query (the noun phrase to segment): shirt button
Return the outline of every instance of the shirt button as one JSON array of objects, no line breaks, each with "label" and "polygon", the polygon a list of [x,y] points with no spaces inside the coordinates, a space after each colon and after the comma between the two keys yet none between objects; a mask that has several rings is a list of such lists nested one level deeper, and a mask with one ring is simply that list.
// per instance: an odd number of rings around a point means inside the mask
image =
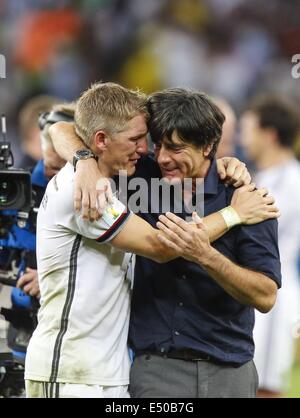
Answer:
[{"label": "shirt button", "polygon": [[174,331],[174,333],[177,337],[178,336],[181,334],[177,331]]},{"label": "shirt button", "polygon": [[182,307],[183,307],[184,303],[183,305],[183,302],[179,302],[179,306]]}]

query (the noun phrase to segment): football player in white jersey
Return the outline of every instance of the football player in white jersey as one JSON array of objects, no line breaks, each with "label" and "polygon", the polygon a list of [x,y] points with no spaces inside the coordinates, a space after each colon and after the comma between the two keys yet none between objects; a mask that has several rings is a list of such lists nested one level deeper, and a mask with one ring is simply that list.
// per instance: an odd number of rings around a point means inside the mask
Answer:
[{"label": "football player in white jersey", "polygon": [[255,359],[260,381],[259,397],[281,397],[289,387],[290,374],[294,359],[295,347],[295,339],[298,335],[300,308],[300,296],[299,275],[297,269],[297,264],[300,247],[300,195],[299,191],[300,165],[295,156],[293,146],[299,132],[299,104],[283,96],[271,95],[256,98],[242,117],[242,142],[247,156],[256,166],[255,181],[258,187],[263,184],[275,198],[281,213],[278,225],[278,240],[281,257],[282,279],[282,288],[278,295],[274,309],[265,316],[256,311],[256,319],[254,331],[255,349]]}]

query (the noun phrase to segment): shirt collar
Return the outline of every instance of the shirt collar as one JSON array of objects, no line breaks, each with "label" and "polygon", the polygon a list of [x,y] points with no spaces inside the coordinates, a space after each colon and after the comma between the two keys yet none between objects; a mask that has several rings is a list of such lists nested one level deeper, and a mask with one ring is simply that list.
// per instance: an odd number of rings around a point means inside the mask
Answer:
[{"label": "shirt collar", "polygon": [[213,194],[211,195],[217,194],[218,190],[219,176],[217,172],[217,170],[216,159],[213,159],[207,175],[204,180],[204,193],[207,194]]}]

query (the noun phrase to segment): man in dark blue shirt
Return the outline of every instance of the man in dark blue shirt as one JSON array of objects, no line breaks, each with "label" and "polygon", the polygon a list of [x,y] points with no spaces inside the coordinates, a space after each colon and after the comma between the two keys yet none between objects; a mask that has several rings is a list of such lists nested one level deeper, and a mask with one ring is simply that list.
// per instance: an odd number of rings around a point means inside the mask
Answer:
[{"label": "man in dark blue shirt", "polygon": [[[137,256],[129,337],[129,344],[136,354],[131,373],[131,396],[136,397],[254,397],[257,389],[257,375],[253,360],[254,347],[252,333],[254,322],[254,308],[264,312],[270,311],[275,301],[277,289],[281,284],[280,265],[277,241],[277,220],[271,220],[251,226],[236,226],[210,246],[206,232],[200,224],[198,231],[191,231],[186,222],[169,213],[168,217],[160,216],[158,226],[166,234],[161,239],[182,257],[165,264],[159,264],[142,257]],[[156,156],[163,178],[168,181],[182,182],[184,178],[204,178],[204,216],[219,210],[229,204],[233,191],[232,187],[226,187],[218,177],[214,156],[221,134],[224,117],[207,96],[201,93],[179,89],[170,89],[151,95],[149,102],[151,119],[149,128],[152,139],[156,145]],[[145,163],[136,175],[149,179],[154,176],[153,171]],[[141,215],[155,227],[159,216],[149,212]],[[179,217],[185,219],[188,214],[184,208]],[[230,226],[230,214],[224,214],[227,221]]]}]

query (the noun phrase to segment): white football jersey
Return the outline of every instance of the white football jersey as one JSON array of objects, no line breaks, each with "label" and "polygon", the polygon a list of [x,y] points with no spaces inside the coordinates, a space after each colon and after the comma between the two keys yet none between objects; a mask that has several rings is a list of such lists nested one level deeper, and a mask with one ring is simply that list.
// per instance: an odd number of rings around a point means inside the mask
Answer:
[{"label": "white football jersey", "polygon": [[275,203],[281,213],[278,223],[278,240],[280,253],[282,276],[282,287],[278,292],[276,302],[272,310],[266,314],[256,311],[256,316],[254,332],[255,350],[254,360],[259,374],[260,387],[273,391],[283,392],[288,388],[289,375],[294,359],[295,340],[294,331],[299,329],[300,309],[300,282],[297,267],[297,263],[300,250],[300,196],[298,183],[300,178],[300,165],[297,160],[293,159],[258,172],[255,178],[255,183],[260,187],[266,187],[271,195],[275,197]]},{"label": "white football jersey", "polygon": [[73,166],[68,163],[49,183],[38,213],[37,228],[37,255],[39,282],[41,291],[41,305],[38,315],[38,325],[30,341],[26,355],[25,379],[40,381],[91,384],[105,386],[128,385],[130,362],[127,345],[127,341],[130,306],[130,282],[125,278],[129,256],[123,251],[114,248],[108,243],[122,228],[131,215],[122,203],[116,199],[113,205],[107,208],[102,218],[93,222],[83,221],[80,214],[76,214],[73,209],[73,181],[74,173]]}]

